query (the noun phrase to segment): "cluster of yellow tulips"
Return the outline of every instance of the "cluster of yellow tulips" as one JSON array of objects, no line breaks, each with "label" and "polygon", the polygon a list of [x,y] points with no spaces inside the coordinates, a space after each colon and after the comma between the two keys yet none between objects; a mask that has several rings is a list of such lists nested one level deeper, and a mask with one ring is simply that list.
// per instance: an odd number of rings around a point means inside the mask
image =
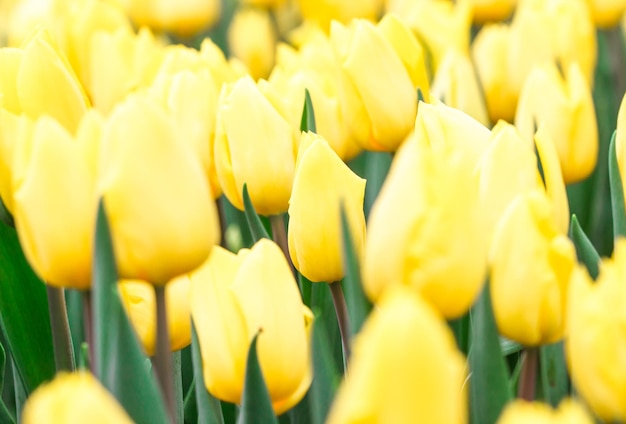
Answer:
[{"label": "cluster of yellow tulips", "polygon": [[[0,373],[16,387],[0,396],[0,422],[222,422],[389,423],[559,423],[626,422],[625,308],[626,304],[626,101],[626,49],[620,26],[626,11],[626,0],[5,0],[0,4],[0,218]],[[29,345],[27,310],[17,280],[35,272],[33,297],[44,297],[42,336],[50,351]],[[135,382],[119,362],[125,354],[144,380]]]}]

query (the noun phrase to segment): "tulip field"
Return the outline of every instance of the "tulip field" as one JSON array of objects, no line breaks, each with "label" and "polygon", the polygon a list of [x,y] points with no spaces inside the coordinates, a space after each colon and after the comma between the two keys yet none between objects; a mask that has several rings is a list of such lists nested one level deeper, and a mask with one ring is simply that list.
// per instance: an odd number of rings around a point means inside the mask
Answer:
[{"label": "tulip field", "polygon": [[626,0],[0,0],[0,424],[132,423],[145,424],[263,424],[422,423],[427,424],[626,423]]}]

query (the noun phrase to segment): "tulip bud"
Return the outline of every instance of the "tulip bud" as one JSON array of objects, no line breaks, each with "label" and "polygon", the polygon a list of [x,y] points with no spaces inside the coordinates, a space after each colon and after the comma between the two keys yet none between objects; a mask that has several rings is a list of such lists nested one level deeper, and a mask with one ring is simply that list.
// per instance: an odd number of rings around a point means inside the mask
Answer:
[{"label": "tulip bud", "polygon": [[598,129],[592,95],[578,64],[573,63],[565,71],[565,75],[561,75],[555,64],[537,67],[532,70],[521,91],[515,121],[523,136],[531,138],[536,126],[543,126],[550,135],[557,149],[560,165],[565,183],[576,183],[588,177],[595,168],[598,152]]},{"label": "tulip bud", "polygon": [[[390,172],[372,209],[370,216],[363,265],[363,280],[366,294],[376,302],[390,285],[406,285],[419,292],[447,318],[455,318],[465,313],[474,302],[483,285],[486,262],[486,244],[479,214],[478,183],[474,170],[475,162],[463,151],[449,146],[428,146],[422,136],[417,136],[417,140],[409,139],[396,154]],[[451,130],[447,133],[443,132],[437,135],[451,135],[455,132]]]},{"label": "tulip bud", "polygon": [[338,391],[327,422],[331,424],[366,422],[409,423],[462,423],[467,421],[467,408],[466,391],[463,387],[466,376],[465,360],[456,347],[455,341],[445,323],[436,312],[413,292],[399,288],[386,294],[372,313],[355,339],[350,369]]},{"label": "tulip bud", "polygon": [[74,288],[84,290],[91,286],[93,242],[97,204],[96,185],[96,164],[101,132],[101,123],[96,114],[87,114],[77,130],[76,140],[56,121],[47,117],[41,118],[30,132],[29,139],[18,140],[20,151],[13,168],[14,207],[13,212],[20,242],[29,263],[42,280],[53,286]]},{"label": "tulip bud", "polygon": [[377,20],[383,5],[383,0],[347,0],[343,1],[327,0],[298,0],[302,16],[306,20],[314,21],[328,32],[330,25],[333,20],[346,24],[356,18],[362,18],[373,22]]},{"label": "tulip bud", "polygon": [[467,55],[454,51],[450,51],[444,58],[438,69],[434,79],[431,94],[447,105],[460,110],[472,117],[485,126],[489,126],[489,121],[485,104],[471,60]]},{"label": "tulip bud", "polygon": [[379,28],[364,20],[354,20],[348,28],[334,22],[331,28],[331,39],[345,73],[344,83],[353,87],[357,94],[356,102],[348,112],[364,119],[348,118],[353,125],[355,138],[365,149],[389,151],[395,151],[411,130],[417,109],[417,93],[409,73],[391,42],[387,40]]},{"label": "tulip bud", "polygon": [[595,284],[584,269],[579,269],[573,279],[570,287],[567,319],[568,325],[566,344],[566,355],[572,381],[578,393],[600,419],[606,422],[618,422],[626,419],[626,405],[624,401],[626,394],[626,369],[623,362],[623,347],[626,341],[626,334],[624,322],[624,310],[626,306],[626,241],[622,238],[618,238],[615,243],[613,257],[602,261],[598,278]]},{"label": "tulip bud", "polygon": [[502,21],[507,19],[512,13],[518,2],[518,0],[472,0],[473,14],[473,19],[475,23],[484,23],[490,21]]},{"label": "tulip bud", "polygon": [[190,37],[201,31],[210,27],[219,20],[221,12],[221,2],[216,0],[128,0],[126,5],[127,11],[138,27],[147,26],[158,31],[170,32],[182,37]]},{"label": "tulip bud", "polygon": [[594,421],[584,407],[576,401],[569,399],[562,400],[557,409],[552,409],[548,404],[537,402],[529,402],[517,399],[508,404],[497,421],[497,424],[521,424],[525,423],[548,424],[568,424],[572,423],[585,424],[593,424]]},{"label": "tulip bud", "polygon": [[192,286],[191,303],[192,316],[198,336],[202,359],[204,380],[208,391],[217,398],[234,403],[240,403],[243,390],[247,354],[250,342],[259,332],[257,347],[260,367],[276,414],[281,414],[297,404],[306,393],[311,382],[312,374],[310,367],[308,327],[312,320],[312,314],[302,303],[293,275],[284,255],[278,246],[270,240],[262,239],[249,250],[243,248],[237,256],[216,245],[204,265],[191,275]]},{"label": "tulip bud", "polygon": [[490,254],[491,273],[490,287],[495,319],[500,333],[506,337],[528,346],[536,346],[558,341],[563,338],[568,284],[577,260],[575,250],[570,240],[558,230],[553,220],[550,199],[541,191],[534,191],[518,196],[505,212],[494,233]]},{"label": "tulip bud", "polygon": [[219,239],[219,227],[214,203],[199,161],[190,148],[177,138],[171,119],[158,104],[136,95],[131,97],[113,111],[104,132],[101,163],[100,188],[111,229],[114,250],[120,277],[124,279],[139,279],[162,285],[175,277],[191,271],[205,260],[211,248]]},{"label": "tulip bud", "polygon": [[244,183],[246,184],[254,207],[259,214],[268,215],[279,214],[287,211],[293,180],[297,144],[293,130],[285,119],[262,93],[250,77],[245,77],[232,84],[226,85],[221,94],[218,111],[215,145],[215,159],[218,178],[228,200],[240,210],[244,209],[242,195]]},{"label": "tulip bud", "polygon": [[[346,212],[353,243],[358,254],[362,253],[365,231],[365,219],[363,211],[363,204],[365,189],[365,181],[352,172],[333,151],[323,138],[312,133],[303,133],[300,144],[292,194],[289,203],[289,222],[288,235],[290,256],[295,267],[309,280],[315,282],[335,282],[343,278],[344,272],[342,261],[342,233],[340,209],[342,205]],[[319,169],[325,169],[321,175]]]},{"label": "tulip bud", "polygon": [[618,25],[626,9],[626,1],[622,0],[587,0],[590,8],[593,19],[597,27],[602,28],[611,28]]},{"label": "tulip bud", "polygon": [[[154,355],[156,343],[157,326],[156,321],[156,301],[154,287],[147,282],[136,280],[122,280],[118,286],[123,306],[145,352],[149,356]],[[190,287],[190,281],[188,275],[176,278],[167,284],[165,288],[168,330],[171,351],[176,351],[182,349],[191,343]]]},{"label": "tulip bud", "polygon": [[52,381],[41,386],[29,397],[24,406],[22,413],[22,423],[27,424],[51,423],[76,424],[88,422],[95,424],[117,423],[124,424],[133,422],[111,394],[104,388],[92,374],[82,371],[74,373],[59,373]]},{"label": "tulip bud", "polygon": [[233,17],[228,29],[228,44],[231,54],[242,61],[246,66],[251,76],[256,80],[260,78],[267,78],[274,64],[275,57],[276,31],[270,19],[269,11],[263,9],[249,8],[239,8]]}]

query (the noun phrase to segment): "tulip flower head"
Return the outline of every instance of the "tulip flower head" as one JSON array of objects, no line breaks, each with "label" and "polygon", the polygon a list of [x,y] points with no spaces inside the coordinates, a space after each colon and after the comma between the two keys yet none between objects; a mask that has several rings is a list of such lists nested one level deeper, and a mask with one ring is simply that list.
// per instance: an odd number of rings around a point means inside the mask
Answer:
[{"label": "tulip flower head", "polygon": [[567,424],[571,423],[590,424],[594,422],[590,415],[581,404],[571,399],[564,399],[559,405],[557,409],[553,409],[547,404],[536,402],[529,402],[517,399],[508,404],[498,419],[497,424],[521,424],[525,423],[548,424]]},{"label": "tulip flower head", "polygon": [[295,267],[308,279],[315,282],[338,282],[344,275],[342,260],[342,233],[340,213],[341,205],[346,212],[354,245],[358,253],[362,253],[365,233],[365,220],[363,210],[363,203],[365,188],[365,181],[352,172],[334,152],[322,137],[311,133],[303,133],[300,144],[293,189],[289,207],[289,222],[288,235],[290,256]]},{"label": "tulip flower head", "polygon": [[192,286],[191,307],[193,320],[198,336],[202,358],[204,379],[208,391],[219,399],[234,403],[240,403],[243,390],[247,354],[251,340],[260,330],[257,345],[260,366],[276,415],[288,410],[300,401],[308,389],[312,376],[309,360],[309,343],[308,326],[311,322],[312,314],[302,303],[291,269],[278,245],[264,238],[249,250],[243,249],[236,255],[216,246],[205,264],[191,275]]},{"label": "tulip flower head", "polygon": [[626,406],[623,400],[626,395],[626,368],[623,361],[623,347],[626,342],[626,317],[624,313],[626,302],[626,239],[617,238],[613,257],[602,261],[598,278],[595,284],[584,269],[579,269],[570,286],[568,312],[568,327],[566,343],[566,354],[569,369],[573,384],[586,403],[599,418],[607,422],[626,420]]}]

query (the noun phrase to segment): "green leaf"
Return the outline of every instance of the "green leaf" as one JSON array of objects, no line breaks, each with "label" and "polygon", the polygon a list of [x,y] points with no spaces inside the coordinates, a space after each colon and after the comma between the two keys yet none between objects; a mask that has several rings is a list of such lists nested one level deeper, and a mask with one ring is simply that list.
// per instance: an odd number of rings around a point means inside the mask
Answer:
[{"label": "green leaf", "polygon": [[224,424],[224,419],[222,413],[220,402],[207,391],[204,380],[202,361],[199,343],[195,326],[192,322],[192,359],[194,371],[195,391],[196,406],[198,419],[197,424]]},{"label": "green leaf", "polygon": [[[5,423],[15,423],[15,419],[10,412],[5,403],[3,399],[0,399],[0,422]],[[4,380],[6,360],[6,353],[1,343],[0,346],[0,393],[4,385]]]},{"label": "green leaf", "polygon": [[386,152],[373,152],[365,151],[348,163],[349,167],[359,176],[367,180],[365,191],[364,204],[364,210],[366,218],[368,217],[372,207],[381,189],[391,166],[392,160],[391,154]]},{"label": "green leaf", "polygon": [[611,139],[609,150],[609,176],[611,199],[613,222],[613,233],[615,238],[619,236],[626,237],[626,215],[624,199],[624,195],[616,153],[616,132],[614,132]]},{"label": "green leaf", "polygon": [[257,349],[257,339],[261,333],[257,333],[253,339],[250,345],[247,358],[244,387],[241,408],[237,423],[240,424],[272,423],[277,424],[278,422],[274,413],[270,396],[263,377],[258,360]]},{"label": "green leaf", "polygon": [[255,243],[263,238],[271,239],[258,214],[257,214],[251,201],[247,187],[247,184],[244,183],[243,190],[243,198],[246,220],[247,218],[248,225],[252,235],[253,241]]},{"label": "green leaf", "polygon": [[569,395],[569,383],[567,367],[565,362],[563,342],[559,342],[554,344],[540,346],[540,374],[542,391],[545,401],[549,403],[554,407],[557,407],[561,400]]},{"label": "green leaf", "polygon": [[102,383],[118,400],[135,422],[144,423],[167,423],[168,419],[163,400],[153,374],[145,364],[146,359],[121,303],[117,287],[118,278],[110,231],[103,202],[100,201],[97,214],[93,277],[93,305],[94,355],[93,360],[96,374]]},{"label": "green leaf", "polygon": [[329,343],[329,339],[324,320],[317,314],[313,327],[312,344],[313,372],[313,378],[309,392],[309,398],[312,414],[312,422],[315,424],[323,424],[330,409],[332,403],[340,380],[340,376],[337,372],[333,357],[333,352]]},{"label": "green leaf", "polygon": [[500,337],[500,346],[503,356],[505,357],[521,351],[525,348],[521,344],[503,337]]},{"label": "green leaf", "polygon": [[85,370],[90,370],[91,368],[90,361],[89,356],[90,358],[90,353],[89,346],[86,342],[82,342],[80,346],[78,357],[78,369]]},{"label": "green leaf", "polygon": [[15,229],[0,223],[0,324],[19,375],[27,394],[31,392],[41,383],[52,378],[55,373],[55,368],[46,290],[45,285],[34,273],[27,262],[21,249]]},{"label": "green leaf", "polygon": [[333,362],[335,369],[335,373],[342,376],[344,372],[344,363],[342,343],[339,327],[331,294],[327,283],[312,283],[311,294],[311,309],[316,312],[316,320],[318,323],[323,320],[329,349],[332,354]]},{"label": "green leaf", "polygon": [[488,281],[472,310],[472,342],[468,359],[471,375],[469,383],[470,389],[470,406],[472,423],[479,424],[491,424],[496,422],[505,404],[513,397],[508,384],[509,374],[500,347],[500,341],[493,313]]},{"label": "green leaf", "polygon": [[361,279],[359,261],[354,246],[353,240],[344,206],[342,204],[340,208],[342,229],[342,252],[343,264],[345,272],[343,283],[348,311],[350,325],[351,337],[357,334],[372,308],[372,305],[367,298],[363,290]]},{"label": "green leaf", "polygon": [[300,130],[304,132],[308,131],[316,133],[316,124],[314,110],[311,98],[308,89],[305,89],[305,100],[301,119]]},{"label": "green leaf", "polygon": [[467,355],[469,351],[470,343],[470,332],[471,322],[469,312],[461,317],[453,320],[448,321],[448,324],[454,334],[457,345],[460,351]]},{"label": "green leaf", "polygon": [[599,269],[600,257],[589,239],[581,227],[575,214],[572,216],[570,227],[570,239],[572,240],[575,247],[577,256],[579,261],[586,266],[590,276],[595,280],[599,273]]},{"label": "green leaf", "polygon": [[14,219],[12,215],[8,210],[5,205],[1,197],[0,200],[0,221],[4,222],[7,226],[11,227],[15,227]]}]

